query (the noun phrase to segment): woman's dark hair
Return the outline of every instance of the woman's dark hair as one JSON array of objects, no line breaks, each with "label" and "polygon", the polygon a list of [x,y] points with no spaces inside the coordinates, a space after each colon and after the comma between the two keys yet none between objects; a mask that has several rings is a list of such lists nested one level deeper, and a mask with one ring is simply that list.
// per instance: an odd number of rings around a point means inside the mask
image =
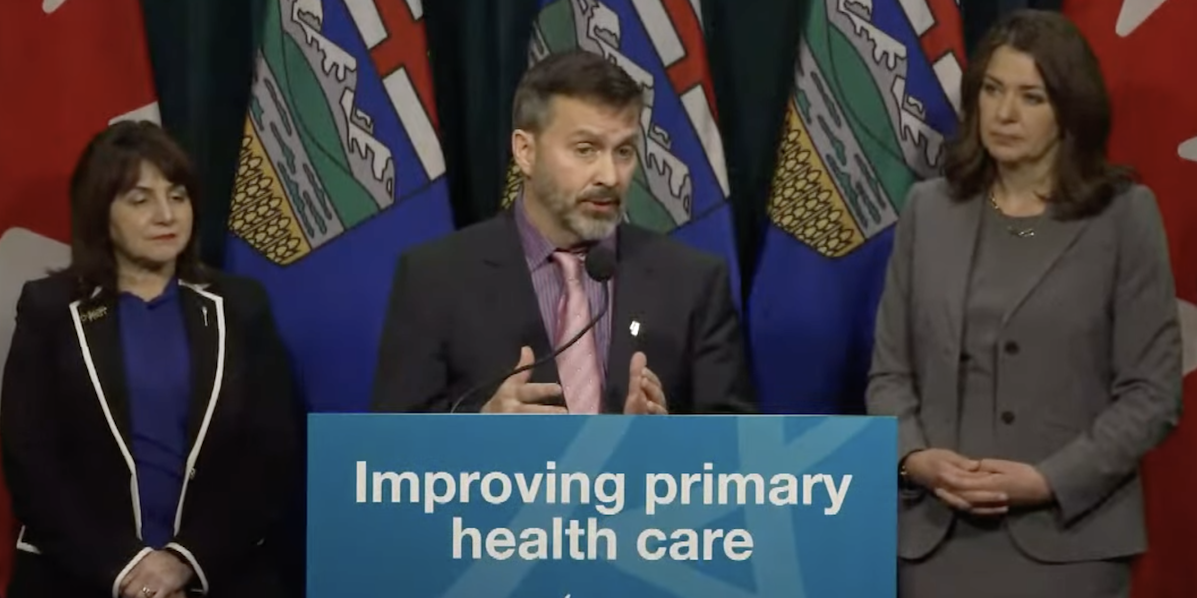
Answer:
[{"label": "woman's dark hair", "polygon": [[197,225],[198,221],[197,186],[193,170],[187,155],[161,127],[149,121],[121,121],[110,126],[95,136],[85,148],[75,167],[69,186],[71,233],[71,263],[64,273],[78,279],[81,292],[90,293],[97,287],[114,293],[117,285],[115,249],[110,236],[110,207],[117,197],[133,189],[140,177],[142,163],[153,164],[167,181],[185,187],[193,212],[192,228],[188,241],[176,262],[176,274],[182,280],[197,282],[204,280],[204,272],[198,256]]},{"label": "woman's dark hair", "polygon": [[962,201],[986,193],[996,178],[996,165],[981,142],[979,116],[979,98],[991,58],[1000,47],[1008,47],[1031,56],[1043,81],[1060,130],[1052,194],[1048,199],[1057,218],[1064,220],[1084,217],[1100,213],[1123,186],[1130,181],[1130,170],[1107,163],[1106,152],[1111,126],[1110,102],[1097,58],[1076,26],[1060,13],[1038,10],[1018,10],[1003,18],[988,31],[965,70],[961,90],[962,121],[947,150],[944,173],[955,199]]}]

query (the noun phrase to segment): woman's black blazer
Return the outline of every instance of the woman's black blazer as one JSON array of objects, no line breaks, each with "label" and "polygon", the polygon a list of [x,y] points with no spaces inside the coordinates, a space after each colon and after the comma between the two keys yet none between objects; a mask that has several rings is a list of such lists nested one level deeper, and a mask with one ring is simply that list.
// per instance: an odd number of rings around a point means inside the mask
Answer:
[{"label": "woman's black blazer", "polygon": [[[6,478],[20,530],[16,565],[8,596],[116,596],[122,579],[150,549],[142,542],[136,471],[132,455],[116,297],[103,291],[83,292],[74,278],[56,275],[26,283],[18,301],[16,326],[0,392],[0,434]],[[176,513],[174,539],[167,548],[190,563],[196,573],[191,591],[216,597],[266,594],[269,559],[262,557],[268,533],[277,528],[303,467],[298,435],[301,418],[286,355],[276,331],[266,295],[257,282],[213,272],[207,284],[179,282],[195,380],[188,422],[189,448],[185,480]]]}]

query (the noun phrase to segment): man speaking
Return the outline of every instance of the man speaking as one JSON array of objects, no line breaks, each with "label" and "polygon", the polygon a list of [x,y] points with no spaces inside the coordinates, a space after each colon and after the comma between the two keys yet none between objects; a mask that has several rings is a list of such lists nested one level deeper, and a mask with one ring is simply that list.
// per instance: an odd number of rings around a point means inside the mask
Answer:
[{"label": "man speaking", "polygon": [[512,152],[524,178],[523,191],[510,211],[405,253],[397,266],[382,339],[372,403],[374,412],[588,413],[746,413],[756,409],[747,371],[741,329],[731,297],[726,265],[717,257],[700,252],[669,237],[623,222],[626,195],[638,162],[643,98],[641,87],[619,67],[591,52],[577,51],[550,55],[526,71],[514,97]]}]

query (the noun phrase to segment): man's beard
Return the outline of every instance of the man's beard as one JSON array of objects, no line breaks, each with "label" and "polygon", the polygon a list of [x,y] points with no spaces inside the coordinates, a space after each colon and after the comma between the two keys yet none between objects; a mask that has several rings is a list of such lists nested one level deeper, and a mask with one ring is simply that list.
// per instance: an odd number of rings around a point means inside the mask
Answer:
[{"label": "man's beard", "polygon": [[[613,234],[623,216],[624,210],[623,199],[615,188],[602,188],[590,191],[574,198],[556,186],[548,176],[533,177],[532,182],[537,196],[561,225],[584,242],[593,242],[601,240]],[[578,202],[583,200],[606,200],[618,203],[618,208],[609,215],[587,215],[581,211]]]}]

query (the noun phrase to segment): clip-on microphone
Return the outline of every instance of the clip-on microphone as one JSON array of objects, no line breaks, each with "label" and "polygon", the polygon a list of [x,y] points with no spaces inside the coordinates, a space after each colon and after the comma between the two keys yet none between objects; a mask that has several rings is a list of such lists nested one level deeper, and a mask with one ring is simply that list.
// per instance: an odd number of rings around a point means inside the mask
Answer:
[{"label": "clip-on microphone", "polygon": [[608,310],[609,298],[609,282],[616,270],[616,257],[613,251],[597,244],[587,252],[585,262],[586,273],[592,279],[602,284],[603,300],[599,310],[583,328],[565,343],[550,354],[534,361],[533,363],[518,367],[496,378],[474,386],[461,395],[452,405],[449,413],[454,413],[463,402],[482,389],[501,383],[511,376],[536,367],[556,358],[559,354],[573,345],[588,331],[593,328]]}]

